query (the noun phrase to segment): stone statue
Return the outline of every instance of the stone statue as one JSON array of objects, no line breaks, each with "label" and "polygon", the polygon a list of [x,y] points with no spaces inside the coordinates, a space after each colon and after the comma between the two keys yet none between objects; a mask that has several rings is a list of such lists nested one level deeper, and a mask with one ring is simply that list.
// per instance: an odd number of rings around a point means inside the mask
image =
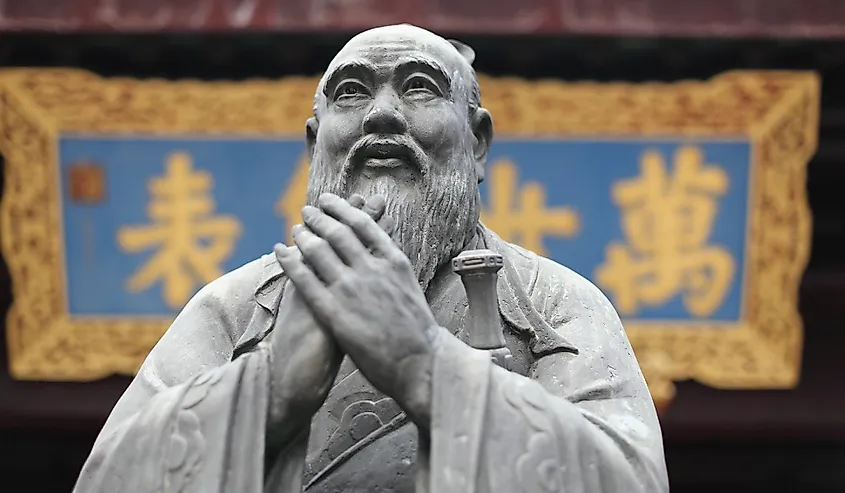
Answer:
[{"label": "stone statue", "polygon": [[669,491],[660,428],[647,387],[615,309],[594,285],[566,268],[505,241],[479,223],[479,189],[493,135],[491,115],[481,107],[471,48],[410,25],[376,28],[354,37],[331,62],[316,91],[313,117],[306,122],[307,148],[311,158],[307,206],[302,211],[303,224],[293,227],[295,247],[282,247],[208,284],[188,303],[150,354],[109,417],[77,481],[77,492],[342,492],[552,492],[657,493]]}]

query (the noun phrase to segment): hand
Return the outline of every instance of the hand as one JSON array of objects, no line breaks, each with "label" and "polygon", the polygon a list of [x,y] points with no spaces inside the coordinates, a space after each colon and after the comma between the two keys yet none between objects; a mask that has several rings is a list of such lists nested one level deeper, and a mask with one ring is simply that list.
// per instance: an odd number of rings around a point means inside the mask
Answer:
[{"label": "hand", "polygon": [[294,227],[294,240],[310,269],[294,255],[281,255],[279,260],[290,279],[318,319],[331,330],[342,350],[347,353],[367,379],[380,390],[395,399],[419,426],[428,428],[430,419],[431,372],[433,364],[434,344],[439,330],[408,258],[372,218],[335,195],[325,193],[319,200],[319,208],[305,207],[302,213],[306,227]]},{"label": "hand", "polygon": [[[303,421],[307,422],[324,401],[338,370],[342,355],[337,348],[333,336],[315,321],[312,314],[293,284],[289,283],[285,288],[272,335],[271,344],[273,359],[270,411],[268,431],[273,442],[283,443],[301,427]],[[373,220],[378,221],[388,234],[392,231],[394,223],[390,217],[384,215],[385,204],[383,198],[376,197],[366,201],[359,194],[350,198],[350,203]],[[298,256],[298,250],[278,244],[274,249],[277,259],[289,255]]]}]

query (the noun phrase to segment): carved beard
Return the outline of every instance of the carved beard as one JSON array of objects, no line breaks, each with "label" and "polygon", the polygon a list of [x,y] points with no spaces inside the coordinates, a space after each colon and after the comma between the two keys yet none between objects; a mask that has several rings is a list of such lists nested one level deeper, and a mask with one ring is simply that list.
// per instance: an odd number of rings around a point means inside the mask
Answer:
[{"label": "carved beard", "polygon": [[308,203],[313,205],[322,193],[329,192],[345,198],[356,193],[368,198],[379,193],[386,198],[386,214],[394,218],[397,224],[392,237],[410,260],[423,290],[427,289],[439,268],[461,252],[474,235],[480,212],[480,198],[478,188],[478,180],[470,161],[431,166],[428,173],[417,176],[417,180],[409,183],[388,175],[370,179],[360,176],[360,172],[354,172],[350,175],[319,163],[317,156],[309,172]]}]

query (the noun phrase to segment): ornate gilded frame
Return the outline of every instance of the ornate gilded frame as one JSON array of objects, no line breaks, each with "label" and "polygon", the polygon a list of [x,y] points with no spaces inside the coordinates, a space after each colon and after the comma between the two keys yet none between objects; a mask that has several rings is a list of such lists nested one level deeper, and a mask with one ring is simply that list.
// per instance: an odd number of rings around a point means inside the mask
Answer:
[{"label": "ornate gilded frame", "polygon": [[[750,139],[753,156],[745,321],[730,329],[697,325],[649,327],[627,324],[628,332],[656,400],[671,399],[674,381],[693,379],[717,388],[788,388],[798,381],[803,324],[797,310],[797,291],[809,255],[811,218],[805,191],[807,163],[816,150],[821,82],[815,74],[792,72],[730,72],[709,80],[666,84],[618,84],[533,82],[512,78],[480,78],[485,105],[494,116],[498,135],[520,136],[733,137]],[[83,71],[67,69],[22,69],[0,71],[0,149],[5,157],[5,191],[0,212],[3,252],[12,276],[14,303],[8,315],[7,332],[11,371],[15,378],[33,380],[93,380],[113,373],[132,374],[168,325],[167,319],[69,319],[64,292],[64,262],[61,244],[60,192],[57,182],[57,139],[60,132],[91,133],[302,135],[304,121],[310,114],[315,78],[230,83],[119,79],[105,79]]]}]

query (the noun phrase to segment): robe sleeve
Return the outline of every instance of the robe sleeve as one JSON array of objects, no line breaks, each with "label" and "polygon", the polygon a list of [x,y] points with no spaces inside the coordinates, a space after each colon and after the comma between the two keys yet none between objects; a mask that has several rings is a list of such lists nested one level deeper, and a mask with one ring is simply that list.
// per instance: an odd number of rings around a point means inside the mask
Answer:
[{"label": "robe sleeve", "polygon": [[268,353],[263,347],[223,366],[206,371],[188,381],[158,393],[136,412],[113,426],[107,435],[100,437],[84,467],[74,491],[81,492],[107,492],[128,491],[151,492],[187,492],[242,491],[248,493],[259,493],[263,486],[263,447],[268,391]]},{"label": "robe sleeve", "polygon": [[[602,293],[586,280],[561,292],[548,285],[544,299],[559,297],[542,307],[544,319],[579,350],[539,356],[527,377],[494,366],[486,352],[475,350],[444,332],[435,357],[429,451],[421,476],[432,493],[512,491],[517,492],[614,493],[668,493],[668,482],[663,453],[662,438],[653,402],[616,312]],[[572,309],[570,300],[577,300],[577,309]]]},{"label": "robe sleeve", "polygon": [[[272,315],[261,310],[252,298],[258,264],[254,263],[232,272],[203,288],[186,306],[150,353],[136,376],[113,410],[84,465],[74,491],[90,493],[126,491],[151,492],[225,492],[259,493],[265,489],[265,439],[271,375],[271,349],[265,342],[232,360],[234,343],[249,324],[271,325]],[[305,446],[302,437],[298,437],[283,451],[270,475],[278,485],[297,476],[289,471],[300,469]]]}]

